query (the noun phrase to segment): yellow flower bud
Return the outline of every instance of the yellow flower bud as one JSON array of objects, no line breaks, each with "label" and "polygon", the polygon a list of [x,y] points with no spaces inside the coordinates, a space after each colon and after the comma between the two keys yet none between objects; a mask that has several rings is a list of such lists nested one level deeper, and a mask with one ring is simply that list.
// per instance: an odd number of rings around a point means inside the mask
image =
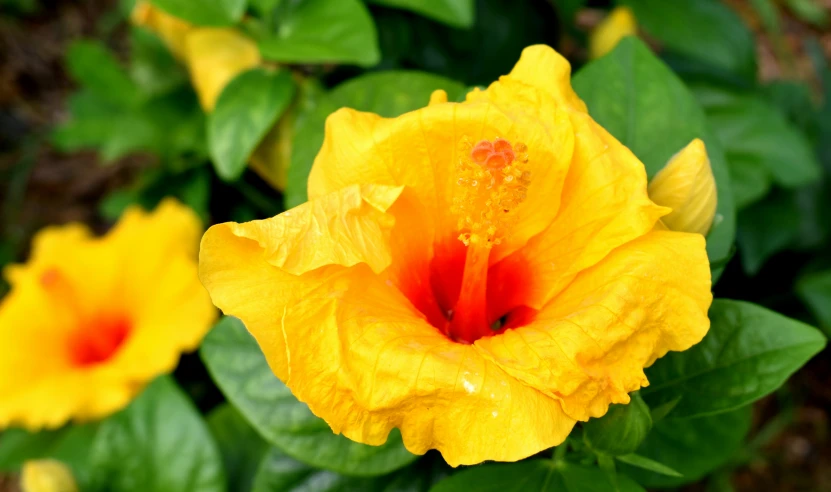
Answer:
[{"label": "yellow flower bud", "polygon": [[635,16],[629,8],[625,7],[617,7],[599,24],[591,31],[589,39],[589,55],[592,60],[601,57],[615,48],[619,41],[627,36],[633,35],[637,35],[637,22]]},{"label": "yellow flower bud", "polygon": [[26,461],[22,467],[21,486],[22,492],[78,492],[78,488],[70,469],[64,464],[59,461],[50,459]]},{"label": "yellow flower bud", "polygon": [[131,16],[132,23],[138,26],[146,28],[157,34],[164,42],[175,56],[180,59],[184,58],[186,47],[186,36],[192,30],[193,26],[187,22],[171,15],[151,5],[145,1],[139,1],[133,10]]},{"label": "yellow flower bud", "polygon": [[186,50],[185,59],[190,71],[191,79],[203,109],[211,111],[226,84],[239,74],[260,64],[261,58],[258,46],[253,40],[233,29],[225,28],[197,28],[189,32],[186,39]]},{"label": "yellow flower bud", "polygon": [[672,209],[671,213],[662,218],[663,223],[669,230],[706,234],[712,225],[717,205],[716,185],[704,143],[700,139],[696,139],[669,160],[668,164],[649,182],[648,191],[651,200],[655,203]]}]

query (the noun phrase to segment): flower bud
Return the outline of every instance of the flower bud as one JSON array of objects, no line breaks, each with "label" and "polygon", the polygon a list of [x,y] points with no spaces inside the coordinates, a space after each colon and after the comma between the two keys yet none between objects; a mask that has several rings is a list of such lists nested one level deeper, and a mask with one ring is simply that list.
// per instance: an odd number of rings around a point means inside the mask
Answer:
[{"label": "flower bud", "polygon": [[131,20],[133,24],[147,29],[158,35],[170,50],[177,58],[182,59],[185,55],[187,34],[192,30],[193,26],[185,21],[169,14],[153,6],[145,1],[138,1],[131,14]]},{"label": "flower bud", "polygon": [[34,460],[25,462],[22,469],[21,480],[21,488],[23,492],[78,492],[78,488],[71,471],[68,466],[59,461],[50,459]]},{"label": "flower bud", "polygon": [[259,65],[261,61],[260,52],[256,42],[236,30],[228,28],[196,28],[187,35],[185,59],[189,69],[192,82],[203,108],[208,112],[212,111],[220,94],[226,85],[239,74]]},{"label": "flower bud", "polygon": [[614,49],[620,40],[627,36],[633,35],[637,35],[637,22],[635,16],[629,8],[625,7],[617,7],[611,11],[607,17],[594,28],[590,34],[589,41],[589,55],[592,60],[601,57]]},{"label": "flower bud", "polygon": [[676,231],[698,233],[706,235],[712,225],[717,205],[716,185],[704,143],[700,139],[696,139],[669,160],[668,164],[650,181],[648,188],[649,197],[655,203],[672,209],[672,212],[661,219],[663,223],[668,229]]}]

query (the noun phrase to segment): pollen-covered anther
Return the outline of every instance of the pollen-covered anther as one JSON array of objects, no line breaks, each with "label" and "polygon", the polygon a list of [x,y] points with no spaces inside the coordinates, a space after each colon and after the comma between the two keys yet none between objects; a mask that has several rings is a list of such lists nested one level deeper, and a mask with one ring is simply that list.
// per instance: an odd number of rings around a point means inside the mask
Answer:
[{"label": "pollen-covered anther", "polygon": [[452,211],[458,217],[457,226],[460,232],[459,238],[465,245],[480,244],[489,247],[500,243],[506,234],[511,215],[525,199],[531,176],[527,169],[528,155],[526,146],[521,143],[512,144],[506,139],[497,137],[493,140],[482,140],[474,145],[465,137],[461,142],[457,167],[456,192],[453,200]]}]

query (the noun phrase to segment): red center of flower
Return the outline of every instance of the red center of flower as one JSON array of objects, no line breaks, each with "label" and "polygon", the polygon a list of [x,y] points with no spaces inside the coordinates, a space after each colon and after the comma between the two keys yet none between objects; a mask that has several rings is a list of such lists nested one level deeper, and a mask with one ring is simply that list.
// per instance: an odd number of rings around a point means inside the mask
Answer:
[{"label": "red center of flower", "polygon": [[531,175],[526,168],[528,158],[526,145],[519,143],[513,145],[505,139],[483,140],[473,146],[463,137],[461,157],[457,165],[456,190],[451,211],[457,218],[458,240],[446,241],[436,247],[436,254],[430,266],[428,291],[424,281],[416,281],[413,288],[404,290],[415,306],[427,316],[431,323],[453,340],[463,343],[472,343],[481,337],[493,335],[528,321],[529,312],[521,303],[524,287],[529,283],[523,282],[525,270],[520,264],[508,268],[490,265],[490,254],[493,247],[501,243],[511,227],[515,210],[525,199]]},{"label": "red center of flower", "polygon": [[123,317],[101,317],[85,324],[70,337],[69,345],[71,360],[77,366],[88,366],[98,364],[106,361],[113,357],[128,337],[132,327],[130,321]]},{"label": "red center of flower", "polygon": [[111,314],[91,316],[85,312],[78,301],[75,287],[66,276],[56,268],[48,268],[40,277],[40,283],[49,297],[53,308],[62,310],[69,316],[75,320],[75,326],[71,331],[67,341],[69,358],[73,365],[80,367],[85,367],[101,363],[108,360],[115,355],[129,336],[132,330],[132,322],[125,316]]},{"label": "red center of flower", "polygon": [[533,319],[536,311],[524,305],[530,286],[531,271],[521,257],[515,257],[485,268],[478,264],[479,279],[465,300],[462,295],[465,274],[469,277],[468,248],[455,238],[449,237],[436,245],[435,254],[426,271],[417,272],[400,287],[402,291],[419,311],[423,313],[429,322],[452,340],[462,343],[472,343],[480,338],[499,334],[509,329],[525,325]]}]

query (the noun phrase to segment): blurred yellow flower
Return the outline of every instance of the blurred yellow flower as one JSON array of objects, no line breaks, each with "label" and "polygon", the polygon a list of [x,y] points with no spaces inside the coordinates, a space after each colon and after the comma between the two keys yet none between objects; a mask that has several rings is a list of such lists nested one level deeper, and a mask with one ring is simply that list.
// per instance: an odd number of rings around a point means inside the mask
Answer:
[{"label": "blurred yellow flower", "polygon": [[212,111],[218,98],[225,86],[240,73],[260,65],[261,58],[258,46],[253,40],[233,29],[225,28],[196,28],[187,35],[185,60],[190,72],[191,79],[202,106],[208,112]]},{"label": "blurred yellow flower", "polygon": [[276,375],[335,431],[364,444],[381,445],[393,427],[400,428],[406,448],[419,455],[435,447],[451,465],[518,460],[563,442],[576,422],[604,415],[610,403],[628,403],[628,393],[648,384],[643,369],[671,350],[684,350],[701,340],[709,328],[710,273],[702,235],[652,230],[667,210],[648,199],[645,167],[632,153],[592,120],[571,87],[569,62],[547,46],[527,47],[513,71],[485,90],[473,90],[464,103],[450,103],[441,92],[434,94],[428,107],[390,119],[344,108],[327,118],[325,142],[309,176],[309,202],[268,220],[215,225],[204,234],[200,252],[200,277],[218,308],[241,319],[257,340]]},{"label": "blurred yellow flower", "polygon": [[196,27],[143,1],[138,1],[131,15],[133,23],[155,32],[165,43],[176,57],[184,62],[189,68],[191,79],[202,106],[208,112],[212,111],[219,96],[227,83],[242,72],[260,65],[261,58],[258,46],[253,40],[236,30],[229,28]]},{"label": "blurred yellow flower", "polygon": [[187,22],[171,15],[143,0],[139,0],[132,11],[131,18],[132,23],[138,26],[144,27],[156,33],[164,42],[175,56],[180,59],[184,58],[186,51],[186,38],[188,34],[194,27]]},{"label": "blurred yellow flower", "polygon": [[166,200],[150,215],[136,208],[127,210],[110,233],[97,239],[81,224],[45,228],[35,237],[29,263],[9,266],[4,272],[12,288],[0,305],[0,428],[16,424],[32,430],[58,427],[70,419],[83,420],[101,418],[122,408],[152,379],[175,368],[181,352],[195,349],[217,315],[197,277],[196,247],[201,228],[194,212],[172,200]]},{"label": "blurred yellow flower", "polygon": [[631,10],[627,7],[617,7],[609,13],[605,19],[592,30],[589,37],[589,58],[594,59],[601,57],[614,49],[620,40],[627,36],[633,35],[637,35],[637,21]]},{"label": "blurred yellow flower", "polygon": [[704,144],[700,139],[696,139],[685,148],[673,157],[669,162],[650,182],[648,188],[649,196],[656,204],[670,208],[672,212],[662,218],[662,222],[667,228],[676,231],[707,234],[713,222],[717,206],[717,194],[715,181]]},{"label": "blurred yellow flower", "polygon": [[[229,82],[242,72],[260,65],[263,61],[255,41],[234,29],[226,28],[205,28],[195,27],[145,2],[138,2],[132,13],[133,23],[155,32],[165,43],[176,57],[185,63],[190,73],[191,80],[203,109],[208,112],[212,111],[221,92]],[[292,118],[287,114],[282,117],[277,124],[264,138],[250,158],[251,167],[265,180],[278,190],[284,190],[290,158],[291,132]]]},{"label": "blurred yellow flower", "polygon": [[40,460],[27,461],[23,464],[21,476],[21,486],[22,492],[78,492],[78,488],[71,471],[68,466],[57,460],[46,459]]}]

